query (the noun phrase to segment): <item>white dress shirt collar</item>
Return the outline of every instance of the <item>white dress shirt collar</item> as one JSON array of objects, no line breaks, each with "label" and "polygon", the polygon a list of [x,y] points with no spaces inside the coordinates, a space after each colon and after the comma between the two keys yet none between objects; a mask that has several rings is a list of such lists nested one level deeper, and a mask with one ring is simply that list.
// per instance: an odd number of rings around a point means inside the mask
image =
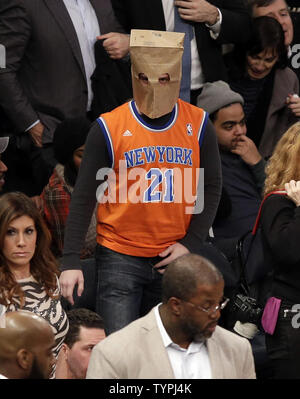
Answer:
[{"label": "white dress shirt collar", "polygon": [[154,308],[154,312],[158,328],[161,335],[164,346],[166,348],[167,352],[175,377],[179,379],[184,378],[190,379],[191,378],[198,379],[202,378],[209,379],[211,378],[211,368],[207,348],[205,342],[192,342],[187,349],[181,348],[178,344],[174,343],[168,334],[162,322],[159,312],[159,308],[161,303]]},{"label": "white dress shirt collar", "polygon": [[94,45],[100,33],[100,29],[97,17],[94,9],[89,0],[63,0],[73,24],[74,28],[76,32],[81,52],[85,70],[88,93],[87,111],[90,111],[93,96],[91,84],[91,77],[96,67],[94,49]]},{"label": "white dress shirt collar", "polygon": [[[191,90],[196,90],[203,86],[205,82],[201,64],[197,47],[196,38],[194,33],[194,37],[191,41]],[[162,4],[163,8],[166,27],[166,31],[174,31],[174,0],[162,0]],[[218,37],[221,30],[222,18],[222,14],[219,8],[218,10],[219,16],[217,23],[211,26],[207,25],[205,26],[209,29],[212,39],[216,40]]]}]

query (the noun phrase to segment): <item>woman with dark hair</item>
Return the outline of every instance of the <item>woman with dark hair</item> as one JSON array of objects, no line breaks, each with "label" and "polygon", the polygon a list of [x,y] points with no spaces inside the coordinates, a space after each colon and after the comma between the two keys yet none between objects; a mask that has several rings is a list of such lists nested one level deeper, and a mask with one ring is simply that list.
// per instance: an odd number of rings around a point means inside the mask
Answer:
[{"label": "woman with dark hair", "polygon": [[21,309],[38,314],[48,321],[54,332],[56,340],[56,345],[53,349],[56,358],[68,329],[68,320],[60,302],[60,288],[58,278],[58,269],[56,261],[50,249],[51,236],[41,215],[32,200],[22,193],[7,193],[0,197],[0,304],[4,305],[7,311],[17,311]]},{"label": "woman with dark hair", "polygon": [[274,332],[266,333],[266,342],[267,352],[270,359],[274,378],[283,379],[287,378],[300,379],[300,333],[299,329],[300,285],[300,248],[299,244],[300,230],[300,123],[295,123],[280,139],[267,166],[264,192],[265,196],[275,190],[286,190],[286,195],[271,194],[264,202],[261,213],[261,225],[264,242],[265,256],[272,260],[273,266],[273,278],[271,296],[277,298],[279,310],[277,322]]},{"label": "woman with dark hair", "polygon": [[288,128],[297,121],[300,114],[299,84],[298,79],[294,72],[287,67],[288,60],[283,29],[278,21],[268,16],[264,16],[253,19],[253,31],[250,39],[244,46],[237,46],[233,52],[226,56],[229,78],[229,83],[232,89],[242,95],[245,101],[244,108],[247,126],[247,136],[253,140],[263,157],[268,158],[272,153],[279,139]]}]

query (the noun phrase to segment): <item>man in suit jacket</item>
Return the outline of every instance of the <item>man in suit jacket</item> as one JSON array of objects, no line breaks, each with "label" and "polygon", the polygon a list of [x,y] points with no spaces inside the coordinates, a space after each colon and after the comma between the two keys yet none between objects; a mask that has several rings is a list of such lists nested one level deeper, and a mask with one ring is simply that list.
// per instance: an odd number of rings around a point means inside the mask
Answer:
[{"label": "man in suit jacket", "polygon": [[83,116],[89,111],[92,98],[90,78],[95,66],[93,46],[97,36],[114,31],[113,36],[115,40],[128,42],[128,36],[117,32],[124,32],[115,17],[109,0],[85,0],[77,4],[71,0],[0,0],[0,43],[6,47],[6,67],[0,70],[0,105],[4,110],[14,126],[16,133],[25,132],[29,134],[36,147],[44,147],[42,153],[47,163],[52,167],[53,159],[51,154],[46,155],[45,147],[52,142],[53,133],[58,123],[67,118]]},{"label": "man in suit jacket", "polygon": [[249,38],[250,30],[251,18],[246,8],[243,0],[192,0],[188,1],[168,0],[112,0],[112,4],[116,16],[124,28],[128,33],[132,29],[174,30],[174,6],[177,7],[181,18],[186,22],[191,23],[194,29],[194,37],[191,42],[191,58],[192,62],[191,79],[191,102],[195,104],[193,90],[197,96],[197,89],[201,88],[203,82],[210,82],[218,80],[227,80],[227,75],[222,55],[222,44],[233,43],[240,43],[244,42]]},{"label": "man in suit jacket", "polygon": [[247,340],[217,326],[221,311],[227,303],[223,296],[224,281],[220,272],[206,259],[198,255],[186,254],[169,264],[163,276],[162,303],[154,308],[144,317],[135,321],[124,328],[112,334],[94,347],[90,360],[87,374],[87,378],[101,379],[170,379],[174,378],[203,379],[218,379],[223,378],[248,379],[255,378],[253,357],[250,345]]}]

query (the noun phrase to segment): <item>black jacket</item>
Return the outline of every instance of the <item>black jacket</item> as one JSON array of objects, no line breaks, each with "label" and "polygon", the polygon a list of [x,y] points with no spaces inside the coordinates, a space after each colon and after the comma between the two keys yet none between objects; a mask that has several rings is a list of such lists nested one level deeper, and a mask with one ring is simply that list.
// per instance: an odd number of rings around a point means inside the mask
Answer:
[{"label": "black jacket", "polygon": [[300,230],[300,207],[296,207],[293,201],[282,195],[271,195],[265,202],[262,208],[261,219],[261,223],[264,242],[264,248],[267,256],[271,257],[274,265],[274,277],[272,295],[294,303],[300,303],[300,248],[299,244]]},{"label": "black jacket", "polygon": [[[209,0],[209,2],[219,8],[222,14],[222,20],[221,31],[217,40],[212,39],[209,30],[204,23],[194,23],[195,33],[199,56],[205,79],[205,81],[210,82],[218,80],[227,80],[227,76],[222,55],[222,49],[221,45],[227,43],[241,43],[247,41],[250,34],[251,18],[246,8],[244,0]],[[166,31],[166,27],[163,9],[161,0],[112,0],[112,5],[117,18],[125,30],[129,33],[131,29],[145,29]]]},{"label": "black jacket", "polygon": [[127,59],[115,60],[111,59],[102,45],[103,41],[98,40],[95,44],[95,52],[96,68],[91,78],[92,84],[92,88],[94,95],[91,107],[92,113],[95,119],[102,113],[108,112],[132,98],[132,89],[131,80],[130,63]]}]

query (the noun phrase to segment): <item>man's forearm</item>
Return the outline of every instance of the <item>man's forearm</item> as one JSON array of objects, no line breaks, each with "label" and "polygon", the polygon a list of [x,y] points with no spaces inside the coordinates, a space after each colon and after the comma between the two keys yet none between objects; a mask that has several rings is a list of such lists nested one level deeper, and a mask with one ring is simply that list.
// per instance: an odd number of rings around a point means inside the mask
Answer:
[{"label": "man's forearm", "polygon": [[200,188],[200,189],[204,190],[203,196],[204,200],[204,207],[201,213],[197,213],[193,215],[189,228],[185,237],[181,240],[179,242],[192,252],[193,252],[199,243],[207,238],[208,232],[213,223],[221,196],[222,181],[221,164],[215,131],[211,122],[209,120],[206,130],[205,135],[201,149],[201,166],[204,170],[204,181]]},{"label": "man's forearm", "polygon": [[13,72],[2,73],[0,68],[0,104],[9,118],[16,127],[19,132],[25,131],[39,119],[39,117],[26,96],[23,91],[19,83],[17,78]]},{"label": "man's forearm", "polygon": [[90,222],[91,217],[96,205],[96,191],[98,187],[103,182],[96,180],[97,171],[102,168],[110,167],[107,148],[105,140],[101,130],[97,122],[94,123],[89,133],[85,147],[84,156],[81,164],[79,173],[71,201],[70,210],[65,231],[63,256],[61,270],[81,269],[80,262],[80,253]]},{"label": "man's forearm", "polygon": [[24,131],[39,118],[32,106],[20,84],[18,75],[27,46],[30,39],[32,27],[26,9],[26,2],[22,2],[17,0],[1,0],[0,5],[0,43],[6,48],[6,64],[5,68],[0,68],[0,104],[8,116],[15,125],[18,131]]},{"label": "man's forearm", "polygon": [[222,15],[222,21],[220,33],[218,37],[218,42],[222,44],[234,43],[242,43],[246,42],[249,38],[251,33],[251,16],[245,5],[244,0],[225,0],[222,7],[219,7],[220,11]]}]

